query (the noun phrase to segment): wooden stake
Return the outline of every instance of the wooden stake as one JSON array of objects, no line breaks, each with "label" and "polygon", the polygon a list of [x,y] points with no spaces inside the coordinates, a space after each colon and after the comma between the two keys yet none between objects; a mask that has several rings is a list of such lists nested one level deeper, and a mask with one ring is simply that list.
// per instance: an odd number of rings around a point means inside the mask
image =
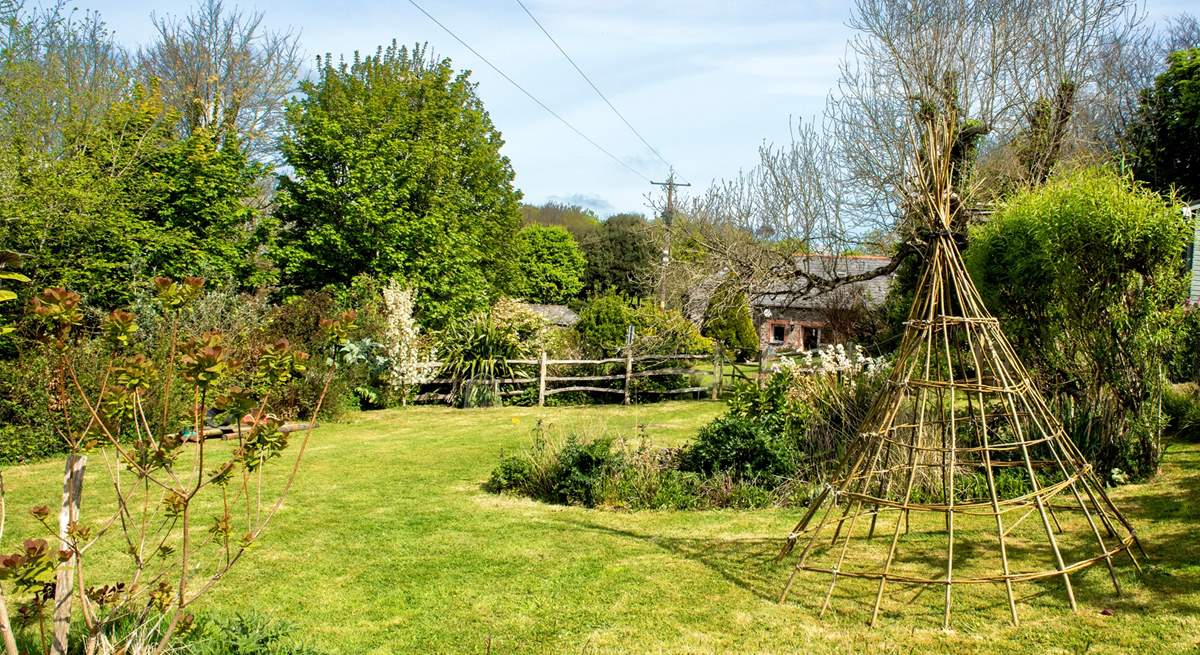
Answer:
[{"label": "wooden stake", "polygon": [[543,407],[545,403],[546,391],[547,363],[547,354],[544,349],[540,351],[539,362],[538,389],[538,406]]},{"label": "wooden stake", "polygon": [[[68,533],[72,525],[79,520],[82,489],[87,458],[73,453],[67,456],[64,470],[62,499],[59,517],[59,550],[71,550],[71,540]],[[71,615],[72,601],[74,593],[74,576],[75,558],[73,554],[68,560],[59,564],[57,569],[53,616],[53,635],[51,652],[55,655],[67,655]]]}]

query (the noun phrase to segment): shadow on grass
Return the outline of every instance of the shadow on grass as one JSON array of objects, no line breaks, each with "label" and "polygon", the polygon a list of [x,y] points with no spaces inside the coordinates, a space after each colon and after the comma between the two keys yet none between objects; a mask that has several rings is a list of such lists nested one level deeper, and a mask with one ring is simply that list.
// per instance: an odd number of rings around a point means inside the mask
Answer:
[{"label": "shadow on grass", "polygon": [[776,601],[782,589],[784,577],[791,567],[787,564],[774,561],[784,542],[779,538],[751,538],[731,539],[709,538],[685,538],[641,533],[628,529],[609,526],[591,522],[575,520],[563,517],[560,521],[578,529],[648,544],[674,555],[702,564],[733,584],[764,600]]},{"label": "shadow on grass", "polygon": [[[687,538],[651,534],[563,517],[559,520],[574,528],[651,545],[673,555],[702,564],[732,584],[767,602],[777,603],[795,564],[794,554],[781,561],[774,560],[785,542],[783,538]],[[942,619],[942,588],[894,582],[887,586],[881,606],[881,620],[886,622],[902,616],[940,626]],[[838,581],[830,601],[831,615],[856,625],[866,625],[874,604],[878,581],[842,577]],[[816,619],[830,582],[828,574],[802,572],[796,578],[786,603]],[[956,591],[955,612],[984,612],[1000,617],[1007,617],[1007,600],[1001,594],[999,584],[990,594],[976,594],[980,586],[970,585]],[[1062,583],[1053,580],[1017,589],[1020,602],[1040,601],[1053,605],[1056,597],[1066,606]],[[986,546],[969,549],[977,556],[985,556]],[[964,546],[957,557],[967,558],[968,548]],[[1108,578],[1095,576],[1094,580],[1106,584]]]},{"label": "shadow on grass", "polygon": [[1200,613],[1200,597],[1196,593],[1200,586],[1200,539],[1197,535],[1200,519],[1197,503],[1200,499],[1200,449],[1194,444],[1180,444],[1168,452],[1162,474],[1166,481],[1152,481],[1121,493],[1114,501],[1132,523],[1147,553],[1148,561],[1143,561],[1144,574],[1142,583],[1155,597],[1149,604],[1156,610],[1177,613]]}]

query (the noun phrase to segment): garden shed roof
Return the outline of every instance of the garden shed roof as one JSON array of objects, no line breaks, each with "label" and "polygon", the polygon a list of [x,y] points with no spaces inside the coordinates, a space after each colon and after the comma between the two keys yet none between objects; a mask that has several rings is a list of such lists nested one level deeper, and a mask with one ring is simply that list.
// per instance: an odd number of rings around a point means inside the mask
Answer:
[{"label": "garden shed roof", "polygon": [[567,327],[573,326],[579,319],[578,314],[565,305],[551,304],[520,303],[522,307],[526,308],[544,318],[549,324],[558,326]]}]

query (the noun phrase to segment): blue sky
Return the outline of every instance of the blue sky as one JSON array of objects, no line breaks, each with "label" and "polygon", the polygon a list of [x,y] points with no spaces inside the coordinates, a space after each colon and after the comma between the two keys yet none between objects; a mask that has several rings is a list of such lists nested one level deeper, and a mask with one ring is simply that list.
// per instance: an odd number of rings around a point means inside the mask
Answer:
[{"label": "blue sky", "polygon": [[[794,2],[762,0],[524,0],[526,5],[624,115],[676,168],[679,175],[699,187],[754,165],[759,144],[788,140],[789,118],[818,114],[837,77],[837,63],[845,51],[849,5],[844,2]],[[269,29],[296,28],[309,61],[318,54],[364,52],[395,39],[402,43],[428,42],[437,53],[451,58],[457,68],[473,69],[479,92],[502,134],[526,202],[554,200],[585,205],[602,214],[647,210],[645,196],[659,190],[593,148],[528,99],[403,0],[337,2],[305,0],[256,0],[235,3],[245,9],[263,12]],[[668,172],[591,90],[513,0],[418,0],[429,12],[558,113],[645,176],[660,181]],[[123,43],[136,46],[153,38],[150,12],[186,14],[190,4],[129,0],[80,0],[79,7],[98,10]],[[1171,15],[1187,9],[1187,2],[1158,2],[1150,7],[1151,15]]]}]

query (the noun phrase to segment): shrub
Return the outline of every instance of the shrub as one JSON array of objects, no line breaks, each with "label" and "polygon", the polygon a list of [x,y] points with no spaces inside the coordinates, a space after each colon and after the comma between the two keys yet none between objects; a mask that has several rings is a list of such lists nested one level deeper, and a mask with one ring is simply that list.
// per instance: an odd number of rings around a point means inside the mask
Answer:
[{"label": "shrub", "polygon": [[1102,168],[1063,172],[1042,186],[1012,197],[984,224],[972,231],[965,257],[988,307],[1004,321],[1005,330],[1024,362],[1039,369],[1047,394],[1073,406],[1076,428],[1071,435],[1103,476],[1117,467],[1139,478],[1155,473],[1161,454],[1158,404],[1170,358],[1179,339],[1186,280],[1181,256],[1193,232],[1179,205],[1117,173]]},{"label": "shrub", "polygon": [[588,355],[598,357],[610,356],[624,347],[628,327],[634,323],[634,316],[632,311],[623,299],[612,292],[594,297],[582,310],[574,329],[579,336],[580,345]]},{"label": "shrub", "polygon": [[1166,421],[1165,429],[1167,433],[1177,438],[1189,441],[1200,441],[1200,386],[1194,383],[1188,383],[1169,386],[1164,390],[1162,401],[1162,408]]},{"label": "shrub", "polygon": [[503,455],[487,481],[483,485],[484,490],[493,493],[499,493],[507,491],[524,491],[529,489],[532,477],[530,460],[525,456],[514,454]]},{"label": "shrub", "polygon": [[712,353],[714,349],[714,342],[701,334],[700,330],[677,310],[663,310],[652,301],[643,301],[634,309],[632,318],[635,329],[634,351],[638,354],[645,355],[702,354]]},{"label": "shrub", "polygon": [[736,359],[746,359],[757,353],[759,349],[759,339],[752,320],[746,295],[727,286],[721,286],[713,295],[705,312],[702,329],[702,334],[720,343],[724,350]]},{"label": "shrub", "polygon": [[708,474],[725,472],[739,478],[763,474],[775,476],[784,476],[792,473],[792,451],[778,435],[764,430],[761,423],[750,418],[730,413],[716,419],[701,429],[694,444],[687,451],[684,460],[687,470]]},{"label": "shrub", "polygon": [[443,375],[453,380],[452,395],[461,407],[480,407],[494,405],[500,403],[500,380],[517,377],[518,369],[507,362],[513,359],[530,359],[533,355],[533,345],[519,328],[510,323],[501,323],[492,312],[475,314],[455,324],[441,335],[439,349],[443,354]]},{"label": "shrub", "polygon": [[558,453],[557,479],[553,490],[558,502],[593,507],[597,504],[598,493],[603,480],[621,467],[621,455],[613,450],[612,440],[608,438],[599,438],[586,442],[572,435]]},{"label": "shrub", "polygon": [[540,423],[534,442],[529,448],[503,455],[482,488],[490,493],[514,493],[545,502],[629,510],[652,509],[688,510],[732,507],[747,508],[806,504],[816,495],[816,486],[766,475],[733,475],[727,472],[707,473],[686,469],[686,449],[655,448],[643,440],[634,448],[605,436],[588,439],[573,434],[561,440],[549,436]]},{"label": "shrub", "polygon": [[230,616],[216,616],[209,618],[201,618],[183,641],[186,652],[195,655],[321,655],[318,651],[294,639],[295,627],[288,623],[275,620],[257,613],[238,613]]}]

